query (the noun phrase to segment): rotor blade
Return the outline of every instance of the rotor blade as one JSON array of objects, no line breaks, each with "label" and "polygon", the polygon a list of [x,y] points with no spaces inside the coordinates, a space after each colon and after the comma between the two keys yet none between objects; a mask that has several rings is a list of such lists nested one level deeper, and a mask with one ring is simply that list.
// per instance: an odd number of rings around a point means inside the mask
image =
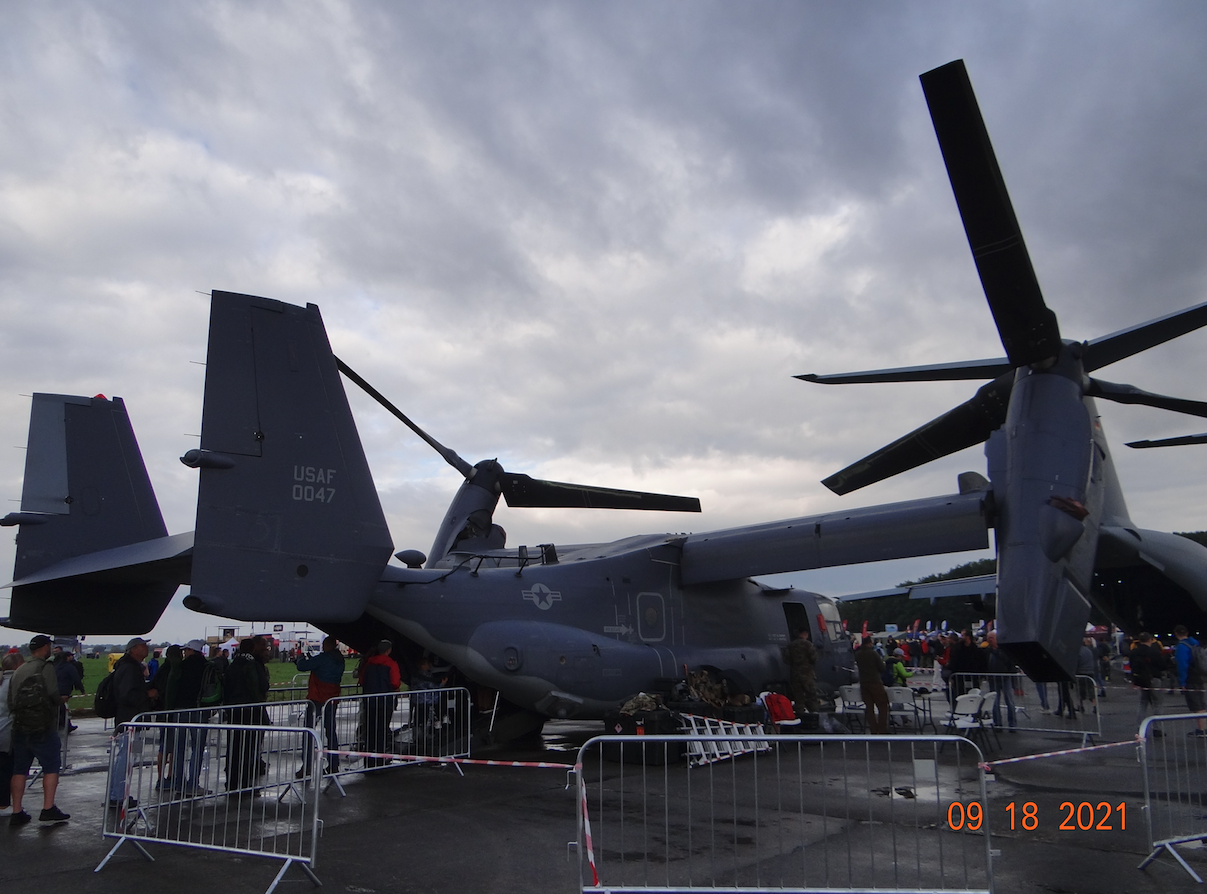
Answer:
[{"label": "rotor blade", "polygon": [[1083,356],[1083,365],[1086,372],[1091,372],[1207,325],[1207,302],[1092,340],[1087,343]]},{"label": "rotor blade", "polygon": [[1005,422],[1013,380],[1009,373],[980,388],[973,398],[881,449],[823,480],[823,484],[837,494],[843,495],[984,441]]},{"label": "rotor blade", "polygon": [[474,467],[464,460],[454,451],[446,447],[428,434],[404,414],[391,402],[339,358],[335,357],[337,366],[340,371],[437,451],[447,462],[468,480],[472,478],[475,472]]},{"label": "rotor blade", "polygon": [[1126,446],[1138,449],[1172,446],[1195,445],[1207,443],[1207,433],[1176,437],[1158,440],[1147,440],[1128,442]]},{"label": "rotor blade", "polygon": [[1003,344],[1012,365],[1016,367],[1055,358],[1062,344],[1055,316],[1045,303],[963,61],[958,60],[925,73],[920,78],[948,174],[981,282]]},{"label": "rotor blade", "polygon": [[965,380],[993,379],[1011,370],[1011,365],[1005,357],[984,360],[964,361],[939,364],[835,374],[802,374],[794,377],[804,381],[823,384],[842,384]]},{"label": "rotor blade", "polygon": [[504,473],[500,479],[503,495],[510,508],[597,508],[700,512],[702,507],[698,498],[640,492],[580,485],[536,479],[521,473]]},{"label": "rotor blade", "polygon": [[1200,417],[1207,417],[1207,402],[1203,402],[1166,396],[1144,391],[1131,385],[1112,383],[1090,377],[1086,394],[1092,397],[1105,399],[1119,403],[1144,405]]}]

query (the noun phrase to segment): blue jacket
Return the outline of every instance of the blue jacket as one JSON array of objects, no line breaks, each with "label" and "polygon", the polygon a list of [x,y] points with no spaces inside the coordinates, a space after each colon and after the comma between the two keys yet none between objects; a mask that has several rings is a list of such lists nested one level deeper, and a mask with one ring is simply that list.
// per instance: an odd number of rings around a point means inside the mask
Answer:
[{"label": "blue jacket", "polygon": [[311,658],[300,658],[295,661],[296,668],[300,671],[312,671],[323,683],[336,684],[341,684],[345,666],[345,660],[342,654],[338,650],[331,652],[320,652]]},{"label": "blue jacket", "polygon": [[1175,655],[1179,687],[1187,687],[1190,674],[1193,668],[1193,647],[1200,645],[1197,640],[1189,636],[1185,639],[1179,641],[1175,647]]}]

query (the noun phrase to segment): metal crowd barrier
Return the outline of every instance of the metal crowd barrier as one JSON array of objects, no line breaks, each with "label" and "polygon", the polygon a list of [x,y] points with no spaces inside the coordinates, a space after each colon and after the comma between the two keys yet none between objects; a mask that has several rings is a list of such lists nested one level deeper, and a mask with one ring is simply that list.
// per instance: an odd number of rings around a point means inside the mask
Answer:
[{"label": "metal crowd barrier", "polygon": [[147,722],[178,723],[184,722],[193,723],[200,717],[200,722],[209,725],[221,726],[232,722],[232,715],[242,716],[250,709],[262,709],[268,724],[287,726],[311,726],[306,720],[309,702],[303,698],[292,700],[275,700],[249,705],[219,705],[208,707],[150,711],[136,716],[134,721]]},{"label": "metal crowd barrier", "polygon": [[[327,752],[342,751],[370,752],[395,755],[402,761],[414,756],[460,758],[470,758],[472,706],[468,689],[461,687],[450,688],[342,696],[328,701],[315,725],[323,732]],[[335,777],[365,772],[397,764],[386,758],[329,754],[328,774]]]},{"label": "metal crowd barrier", "polygon": [[[273,687],[268,690],[268,701],[306,701],[308,693],[308,685],[292,685],[283,687]],[[358,682],[341,683],[341,695],[356,694],[360,688],[359,683]],[[302,676],[308,677],[309,673]]]},{"label": "metal crowd barrier", "polygon": [[1203,881],[1178,850],[1176,846],[1207,841],[1207,732],[1198,724],[1207,724],[1207,714],[1186,714],[1150,716],[1141,723],[1138,735],[1138,744],[1143,771],[1147,832],[1152,850],[1138,868],[1145,869],[1163,853],[1169,853],[1197,883]]},{"label": "metal crowd barrier", "polygon": [[[311,675],[310,671],[294,674],[291,679],[291,686],[306,686]],[[345,687],[360,687],[355,679],[355,675],[352,670],[346,670],[342,676],[343,678],[353,678],[348,683],[341,679],[341,685]]]},{"label": "metal crowd barrier", "polygon": [[[319,737],[313,729],[241,723],[262,716],[249,705],[242,715],[230,714],[231,723],[166,723],[137,720],[124,725],[113,741],[107,784],[109,799],[104,818],[103,836],[117,841],[94,871],[99,872],[127,840],[150,861],[154,859],[143,844],[156,843],[280,860],[284,862],[267,891],[272,892],[292,865],[297,864],[316,887],[321,884],[314,872],[320,823],[318,812]],[[171,762],[178,771],[166,777],[161,774],[162,765]]]},{"label": "metal crowd barrier", "polygon": [[[1102,735],[1102,723],[1099,709],[1097,684],[1093,677],[1082,675],[1067,683],[1036,684],[1023,674],[996,674],[956,673],[948,682],[949,708],[955,696],[978,687],[984,695],[995,692],[998,704],[992,719],[997,730],[1014,729],[1080,737],[1084,746],[1091,740]],[[943,709],[931,702],[939,730],[943,729]]]},{"label": "metal crowd barrier", "polygon": [[[946,736],[828,736],[783,734],[760,736],[601,736],[584,743],[577,756],[579,884],[582,892],[793,891],[992,892],[993,886],[986,785],[981,752],[965,738]],[[693,741],[750,750],[745,757],[688,770],[679,762]]]}]

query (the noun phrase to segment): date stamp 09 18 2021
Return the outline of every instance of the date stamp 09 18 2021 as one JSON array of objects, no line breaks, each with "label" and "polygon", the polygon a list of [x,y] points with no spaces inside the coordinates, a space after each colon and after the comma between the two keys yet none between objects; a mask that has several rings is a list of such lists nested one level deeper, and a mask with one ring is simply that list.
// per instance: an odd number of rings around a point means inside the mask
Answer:
[{"label": "date stamp 09 18 2021", "polygon": [[[1059,831],[1125,831],[1126,815],[1126,805],[1123,801],[1113,805],[1106,801],[1095,803],[1087,801],[1078,802],[1064,801],[1059,805],[1060,823],[1055,827]],[[948,827],[953,831],[979,831],[985,819],[985,811],[979,800],[966,803],[955,801],[949,805],[947,813]],[[1012,801],[1005,804],[1004,811],[1007,816],[1010,830],[1036,831],[1040,824],[1038,805],[1033,800],[1018,804]]]}]

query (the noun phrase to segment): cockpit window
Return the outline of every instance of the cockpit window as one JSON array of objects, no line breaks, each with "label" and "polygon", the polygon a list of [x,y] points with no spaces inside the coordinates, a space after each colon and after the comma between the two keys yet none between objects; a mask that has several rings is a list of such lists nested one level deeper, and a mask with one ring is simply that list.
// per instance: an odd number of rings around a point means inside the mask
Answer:
[{"label": "cockpit window", "polygon": [[826,631],[831,642],[839,642],[845,638],[841,617],[836,605],[830,601],[818,599],[818,610],[826,624]]}]

